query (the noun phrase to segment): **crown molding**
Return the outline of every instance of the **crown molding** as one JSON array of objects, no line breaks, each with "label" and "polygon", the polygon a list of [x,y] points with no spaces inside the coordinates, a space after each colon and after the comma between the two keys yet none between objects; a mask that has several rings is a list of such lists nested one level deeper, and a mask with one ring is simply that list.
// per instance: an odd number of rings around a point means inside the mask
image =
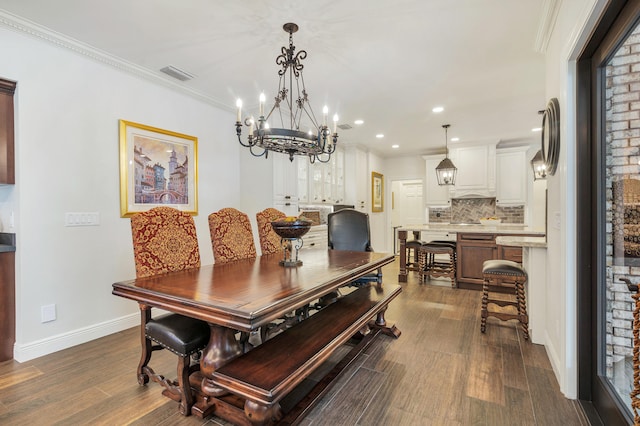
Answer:
[{"label": "crown molding", "polygon": [[132,63],[115,56],[75,39],[64,35],[48,28],[0,9],[0,26],[32,37],[41,40],[116,69],[136,76],[148,81],[179,92],[226,111],[234,111],[233,107],[226,104],[193,89],[171,80],[158,73]]},{"label": "crown molding", "polygon": [[553,32],[557,16],[559,12],[561,0],[543,0],[541,8],[541,15],[535,41],[534,48],[535,51],[541,53],[546,53],[549,41]]}]

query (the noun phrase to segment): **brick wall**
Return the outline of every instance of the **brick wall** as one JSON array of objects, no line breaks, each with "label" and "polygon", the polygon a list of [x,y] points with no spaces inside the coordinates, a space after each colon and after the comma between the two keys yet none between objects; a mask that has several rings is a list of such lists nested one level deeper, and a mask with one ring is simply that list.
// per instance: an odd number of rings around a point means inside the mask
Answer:
[{"label": "brick wall", "polygon": [[624,236],[627,231],[625,225],[625,210],[640,203],[640,168],[638,164],[640,157],[640,34],[638,27],[612,59],[606,69],[606,93],[605,97],[606,127],[605,149],[606,153],[606,214],[607,224],[606,233],[606,361],[607,377],[613,378],[614,372],[613,367],[616,362],[632,356],[632,343],[633,303],[626,285],[618,279],[622,277],[630,279],[634,283],[640,282],[640,258],[628,257],[624,255]]},{"label": "brick wall", "polygon": [[494,216],[501,218],[503,223],[516,224],[524,224],[524,213],[525,209],[523,205],[506,207],[496,205],[495,198],[470,198],[466,199],[451,199],[451,207],[435,207],[429,208],[429,223],[478,223],[478,218]]}]

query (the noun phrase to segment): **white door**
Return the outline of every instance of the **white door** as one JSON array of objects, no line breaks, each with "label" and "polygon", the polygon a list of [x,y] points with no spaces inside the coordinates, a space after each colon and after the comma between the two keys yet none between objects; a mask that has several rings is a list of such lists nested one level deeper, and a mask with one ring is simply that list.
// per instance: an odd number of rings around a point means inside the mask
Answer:
[{"label": "white door", "polygon": [[393,203],[392,208],[392,226],[402,226],[423,224],[425,221],[424,217],[423,198],[423,182],[420,180],[403,180],[392,182],[392,199]]}]

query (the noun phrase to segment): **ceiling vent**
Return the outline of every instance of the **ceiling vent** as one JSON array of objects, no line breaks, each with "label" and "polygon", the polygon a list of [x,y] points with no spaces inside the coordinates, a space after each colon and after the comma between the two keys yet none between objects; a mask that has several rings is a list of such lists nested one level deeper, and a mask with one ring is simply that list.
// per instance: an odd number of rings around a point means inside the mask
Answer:
[{"label": "ceiling vent", "polygon": [[194,76],[173,66],[169,65],[161,69],[160,71],[168,75],[181,81],[186,81],[190,80],[194,78]]},{"label": "ceiling vent", "polygon": [[347,130],[352,129],[352,126],[348,124],[341,124],[337,125],[337,127],[343,130]]}]

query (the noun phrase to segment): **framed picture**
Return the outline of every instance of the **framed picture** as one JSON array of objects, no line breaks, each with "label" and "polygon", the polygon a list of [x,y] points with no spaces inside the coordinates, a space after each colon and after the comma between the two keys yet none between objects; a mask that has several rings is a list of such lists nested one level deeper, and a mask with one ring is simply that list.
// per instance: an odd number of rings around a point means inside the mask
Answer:
[{"label": "framed picture", "polygon": [[160,205],[172,207],[196,215],[197,211],[197,138],[195,137],[132,122],[119,120],[121,217],[128,217],[138,212],[145,211]]},{"label": "framed picture", "polygon": [[372,171],[372,212],[383,212],[384,204],[384,188],[383,175]]}]

